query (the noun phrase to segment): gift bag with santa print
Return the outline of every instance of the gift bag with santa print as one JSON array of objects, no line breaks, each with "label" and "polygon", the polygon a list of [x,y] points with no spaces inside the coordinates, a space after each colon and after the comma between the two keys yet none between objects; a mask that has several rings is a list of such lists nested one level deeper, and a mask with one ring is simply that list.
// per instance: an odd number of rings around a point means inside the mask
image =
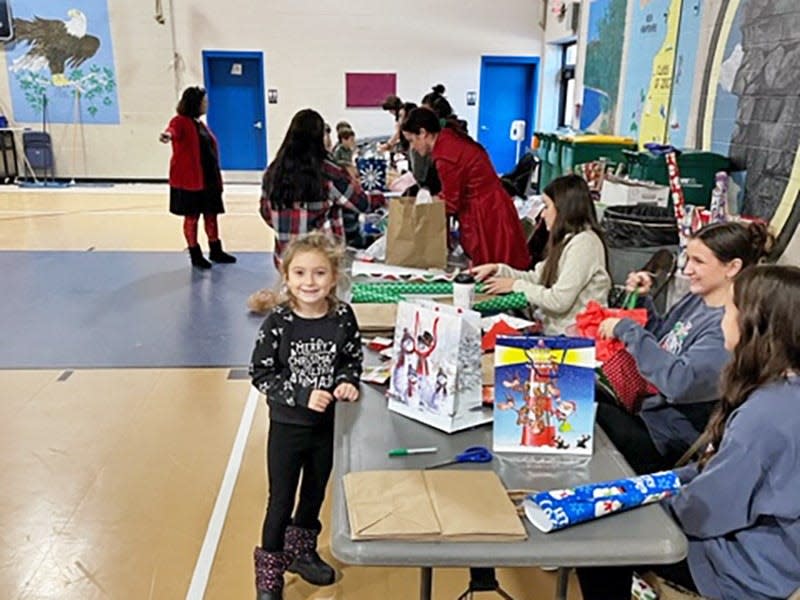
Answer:
[{"label": "gift bag with santa print", "polygon": [[482,407],[481,337],[479,313],[421,299],[401,301],[398,305],[391,365],[391,382],[387,393],[389,409],[449,433],[491,421],[493,412]]},{"label": "gift bag with santa print", "polygon": [[495,386],[493,448],[498,452],[513,452],[537,454],[591,455],[593,448],[595,413],[595,343],[592,339],[564,337],[517,336],[513,337],[498,337],[495,350]]}]

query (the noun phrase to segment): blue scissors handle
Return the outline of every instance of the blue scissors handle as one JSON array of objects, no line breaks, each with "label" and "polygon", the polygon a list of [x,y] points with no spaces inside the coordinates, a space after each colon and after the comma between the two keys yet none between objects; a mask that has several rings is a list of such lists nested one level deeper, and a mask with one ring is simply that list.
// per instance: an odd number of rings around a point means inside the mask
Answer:
[{"label": "blue scissors handle", "polygon": [[449,465],[465,463],[483,463],[490,462],[493,457],[491,452],[486,446],[474,446],[466,448],[463,452],[456,455],[453,459],[426,467],[426,469],[434,469]]},{"label": "blue scissors handle", "polygon": [[473,446],[465,449],[463,452],[455,456],[455,461],[459,463],[466,462],[476,462],[480,463],[489,462],[492,460],[492,453],[484,446]]}]

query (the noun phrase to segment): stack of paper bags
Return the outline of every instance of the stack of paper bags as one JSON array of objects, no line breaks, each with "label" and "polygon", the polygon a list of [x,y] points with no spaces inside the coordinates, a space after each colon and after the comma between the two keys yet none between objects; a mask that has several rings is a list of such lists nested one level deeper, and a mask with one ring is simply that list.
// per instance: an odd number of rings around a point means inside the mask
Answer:
[{"label": "stack of paper bags", "polygon": [[412,541],[521,541],[527,538],[525,529],[499,478],[493,471],[471,470],[447,470],[431,471],[409,470],[351,472],[345,475],[343,481],[352,540],[359,541],[389,539]]}]

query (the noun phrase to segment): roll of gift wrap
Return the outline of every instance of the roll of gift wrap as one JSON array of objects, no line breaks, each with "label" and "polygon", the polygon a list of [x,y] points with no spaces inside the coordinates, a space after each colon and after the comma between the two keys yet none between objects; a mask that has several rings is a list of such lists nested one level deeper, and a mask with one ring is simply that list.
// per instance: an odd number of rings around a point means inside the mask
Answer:
[{"label": "roll of gift wrap", "polygon": [[680,480],[672,470],[630,478],[606,481],[565,489],[547,491],[528,496],[523,504],[526,516],[537,528],[546,533],[655,502],[674,495],[680,490]]}]

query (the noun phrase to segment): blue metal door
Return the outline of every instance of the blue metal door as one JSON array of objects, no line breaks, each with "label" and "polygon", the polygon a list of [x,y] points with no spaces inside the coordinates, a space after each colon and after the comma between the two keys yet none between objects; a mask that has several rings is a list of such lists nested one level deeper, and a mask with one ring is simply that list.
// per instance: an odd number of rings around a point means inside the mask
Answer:
[{"label": "blue metal door", "polygon": [[209,127],[218,139],[221,168],[227,170],[264,170],[267,160],[263,54],[258,52],[203,51],[204,77],[208,96],[209,106],[207,119]]},{"label": "blue metal door", "polygon": [[536,97],[539,57],[517,57],[483,56],[481,64],[478,129],[478,140],[487,150],[498,173],[506,173],[512,170],[517,160],[517,142],[510,139],[511,123],[516,120],[525,120],[525,136],[520,145],[523,153],[528,146],[533,131],[536,112]]}]

